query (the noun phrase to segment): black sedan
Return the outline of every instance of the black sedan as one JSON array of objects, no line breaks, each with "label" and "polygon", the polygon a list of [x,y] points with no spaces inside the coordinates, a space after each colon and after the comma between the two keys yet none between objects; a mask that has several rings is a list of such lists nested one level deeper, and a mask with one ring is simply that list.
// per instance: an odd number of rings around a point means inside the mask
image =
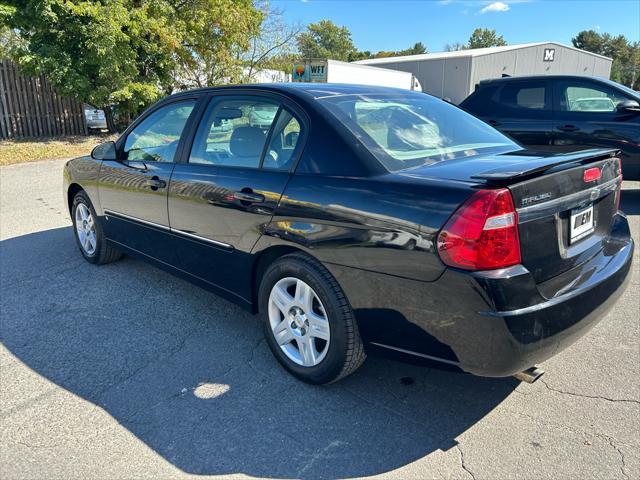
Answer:
[{"label": "black sedan", "polygon": [[508,376],[517,374],[552,356],[581,336],[603,316],[623,289],[630,270],[634,247],[625,215],[618,210],[622,177],[617,150],[596,150],[556,155],[531,154],[485,123],[449,104],[424,94],[371,86],[308,84],[208,88],[177,94],[158,102],[134,122],[117,141],[98,145],[90,156],[70,160],[64,169],[64,195],[69,207],[80,252],[92,264],[115,262],[124,253],[143,259],[260,314],[270,348],[283,366],[296,377],[311,383],[333,382],[353,372],[373,350],[449,365],[480,376]]}]

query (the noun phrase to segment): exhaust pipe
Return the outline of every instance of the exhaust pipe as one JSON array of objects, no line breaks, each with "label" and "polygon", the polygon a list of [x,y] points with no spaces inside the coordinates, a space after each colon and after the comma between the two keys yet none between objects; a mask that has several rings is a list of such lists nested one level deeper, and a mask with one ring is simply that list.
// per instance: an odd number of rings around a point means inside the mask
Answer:
[{"label": "exhaust pipe", "polygon": [[520,381],[525,382],[531,384],[540,378],[545,372],[545,371],[535,366],[523,371],[515,374],[514,377]]}]

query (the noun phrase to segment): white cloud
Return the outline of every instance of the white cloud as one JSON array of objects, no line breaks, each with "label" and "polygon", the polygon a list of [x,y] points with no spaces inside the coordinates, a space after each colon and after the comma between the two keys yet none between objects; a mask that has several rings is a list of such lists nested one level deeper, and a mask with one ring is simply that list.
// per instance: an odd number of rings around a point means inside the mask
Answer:
[{"label": "white cloud", "polygon": [[502,12],[507,11],[510,9],[509,5],[500,1],[496,1],[496,2],[491,3],[482,8],[479,13],[484,14],[490,12]]}]

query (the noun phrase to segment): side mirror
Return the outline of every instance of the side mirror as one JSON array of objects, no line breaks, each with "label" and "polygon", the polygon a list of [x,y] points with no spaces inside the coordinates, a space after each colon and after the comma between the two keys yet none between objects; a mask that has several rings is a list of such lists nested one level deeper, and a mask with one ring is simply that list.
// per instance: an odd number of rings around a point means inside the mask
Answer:
[{"label": "side mirror", "polygon": [[92,158],[98,160],[116,160],[116,149],[115,144],[112,140],[108,142],[105,142],[98,145],[92,150],[91,155]]},{"label": "side mirror", "polygon": [[619,103],[617,107],[617,111],[622,112],[640,112],[640,105],[637,101],[633,100],[624,100],[623,102]]}]

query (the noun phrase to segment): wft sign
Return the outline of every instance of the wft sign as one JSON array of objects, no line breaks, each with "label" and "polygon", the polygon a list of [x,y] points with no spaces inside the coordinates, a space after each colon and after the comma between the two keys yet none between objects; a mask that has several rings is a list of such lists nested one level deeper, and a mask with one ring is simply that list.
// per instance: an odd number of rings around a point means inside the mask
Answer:
[{"label": "wft sign", "polygon": [[310,82],[327,82],[327,64],[324,62],[314,62],[309,64],[310,78]]},{"label": "wft sign", "polygon": [[309,61],[293,64],[293,71],[292,80],[298,82],[318,82],[322,83],[327,81],[327,62],[323,61]]}]

